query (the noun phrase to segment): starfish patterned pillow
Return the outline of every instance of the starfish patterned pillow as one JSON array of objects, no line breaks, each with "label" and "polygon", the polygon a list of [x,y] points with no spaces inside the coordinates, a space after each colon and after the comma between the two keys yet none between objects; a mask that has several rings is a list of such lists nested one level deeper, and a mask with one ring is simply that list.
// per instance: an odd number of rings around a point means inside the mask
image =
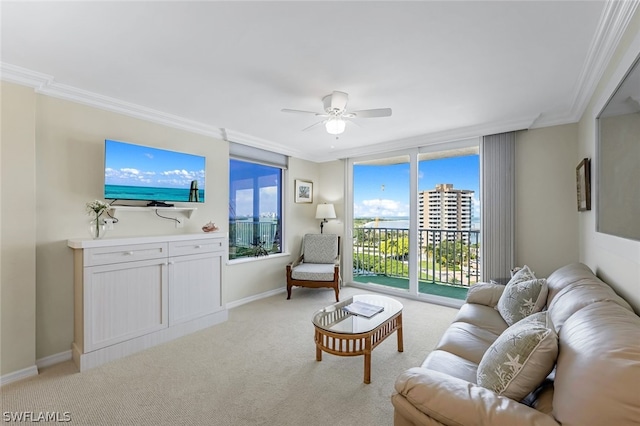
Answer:
[{"label": "starfish patterned pillow", "polygon": [[508,325],[512,325],[524,318],[543,309],[546,304],[548,289],[546,279],[529,278],[529,277],[519,280],[515,280],[516,275],[505,287],[496,307],[503,318]]},{"label": "starfish patterned pillow", "polygon": [[519,401],[537,388],[552,371],[557,359],[558,351],[558,337],[548,317],[547,312],[540,312],[529,316],[511,326],[500,335],[484,354],[477,371],[477,384],[493,391],[500,395]]}]

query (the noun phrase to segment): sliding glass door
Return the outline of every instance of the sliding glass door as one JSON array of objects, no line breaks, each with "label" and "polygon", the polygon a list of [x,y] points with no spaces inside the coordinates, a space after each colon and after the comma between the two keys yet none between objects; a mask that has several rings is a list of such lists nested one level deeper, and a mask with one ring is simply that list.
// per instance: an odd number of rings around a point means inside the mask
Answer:
[{"label": "sliding glass door", "polygon": [[348,263],[354,266],[343,274],[346,281],[356,286],[440,301],[449,300],[464,300],[469,286],[480,278],[479,261],[479,168],[478,141],[474,139],[449,144],[410,150],[385,156],[353,159],[348,161],[347,170],[348,182],[347,201],[350,236],[345,247],[345,270]]}]

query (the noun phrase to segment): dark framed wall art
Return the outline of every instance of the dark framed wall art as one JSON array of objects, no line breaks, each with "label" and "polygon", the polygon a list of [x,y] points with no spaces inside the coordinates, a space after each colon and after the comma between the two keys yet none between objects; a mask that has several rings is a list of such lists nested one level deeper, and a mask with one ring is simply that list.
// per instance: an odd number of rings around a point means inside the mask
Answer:
[{"label": "dark framed wall art", "polygon": [[591,193],[590,170],[590,160],[585,157],[579,164],[576,169],[577,200],[578,211],[586,211],[591,210]]}]

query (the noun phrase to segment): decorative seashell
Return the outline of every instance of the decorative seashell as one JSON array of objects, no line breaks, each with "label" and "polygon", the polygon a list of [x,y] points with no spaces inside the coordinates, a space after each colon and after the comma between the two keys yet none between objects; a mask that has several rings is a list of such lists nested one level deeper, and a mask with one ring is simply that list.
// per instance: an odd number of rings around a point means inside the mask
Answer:
[{"label": "decorative seashell", "polygon": [[213,232],[218,230],[219,228],[212,222],[207,222],[202,228],[203,231],[206,232]]}]

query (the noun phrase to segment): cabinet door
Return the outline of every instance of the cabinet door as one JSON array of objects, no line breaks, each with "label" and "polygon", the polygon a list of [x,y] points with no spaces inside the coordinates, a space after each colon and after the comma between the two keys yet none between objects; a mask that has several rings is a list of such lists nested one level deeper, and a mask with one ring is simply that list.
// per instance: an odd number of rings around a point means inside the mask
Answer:
[{"label": "cabinet door", "polygon": [[84,337],[85,347],[84,352],[88,352],[150,333],[168,326],[167,315],[167,265],[166,258],[142,261],[98,266],[84,268]]},{"label": "cabinet door", "polygon": [[221,275],[222,257],[220,252],[195,255],[170,257],[169,262],[169,326],[174,325],[222,310],[221,297]]}]

